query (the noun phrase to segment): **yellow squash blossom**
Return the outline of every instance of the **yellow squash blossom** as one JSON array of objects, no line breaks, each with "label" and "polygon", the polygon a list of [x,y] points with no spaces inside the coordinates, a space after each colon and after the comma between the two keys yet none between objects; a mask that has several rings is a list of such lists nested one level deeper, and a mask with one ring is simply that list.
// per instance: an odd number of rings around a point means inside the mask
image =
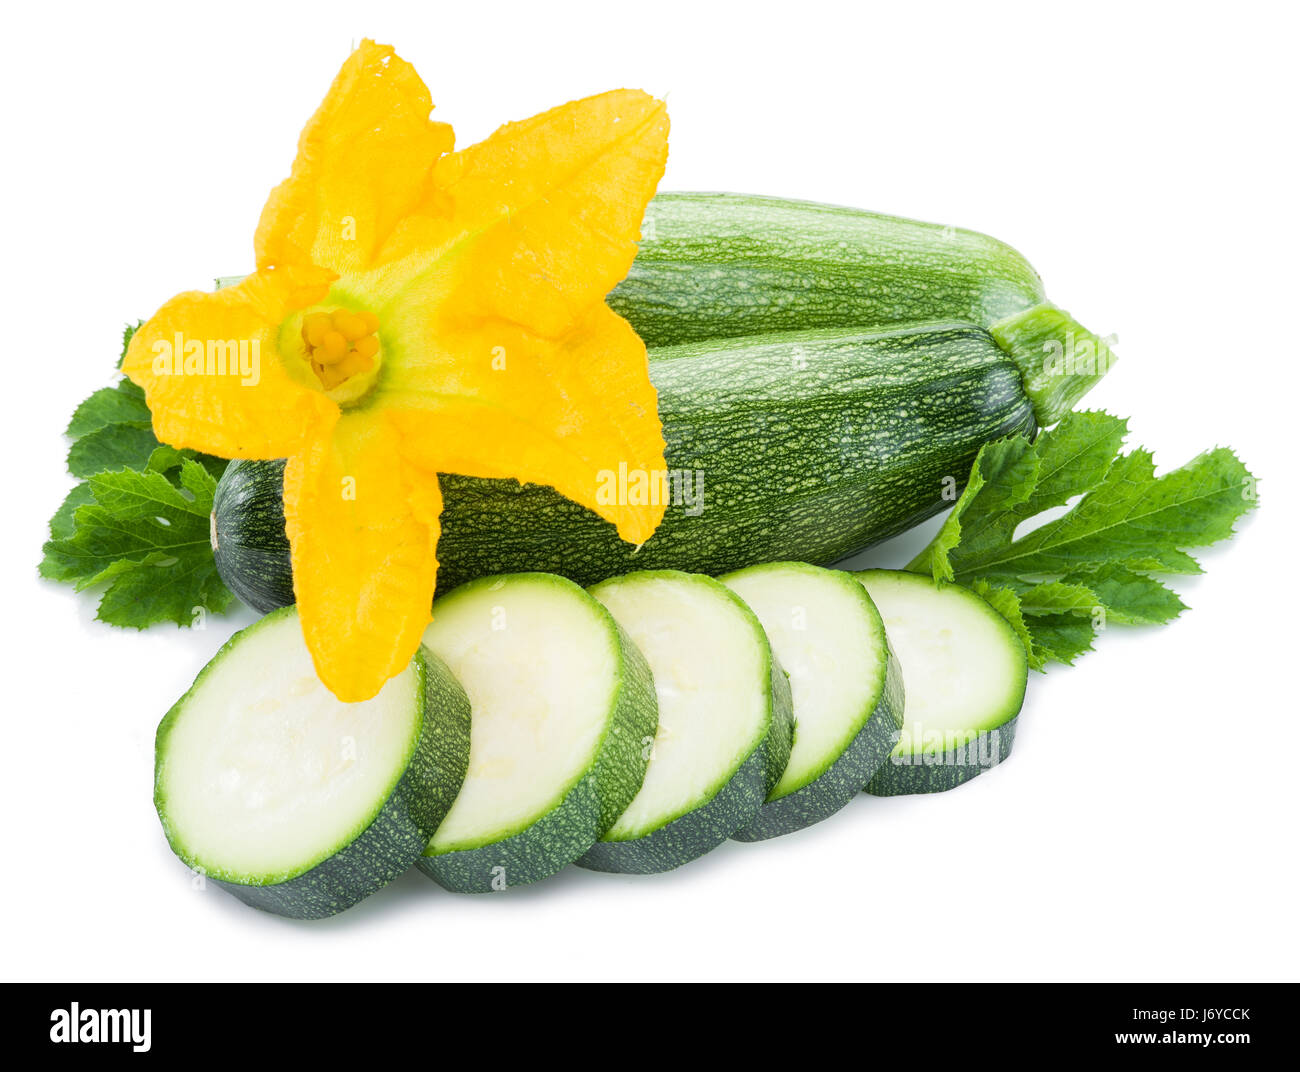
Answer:
[{"label": "yellow squash blossom", "polygon": [[232,458],[287,458],[284,500],[296,595],[305,636],[321,680],[344,701],[367,700],[410,662],[429,618],[437,568],[441,471],[546,484],[613,523],[622,539],[640,545],[662,520],[663,507],[598,502],[600,474],[620,467],[662,471],[664,446],[643,343],[603,300],[633,262],[640,221],[665,166],[668,122],[664,104],[640,92],[620,90],[578,101],[501,129],[478,145],[454,152],[451,127],[430,120],[431,96],[413,68],[385,47],[366,40],[349,58],[302,136],[291,175],[268,199],[255,235],[256,271],[236,286],[213,293],[189,292],[170,300],[134,335],[123,367],[144,390],[161,441]]}]

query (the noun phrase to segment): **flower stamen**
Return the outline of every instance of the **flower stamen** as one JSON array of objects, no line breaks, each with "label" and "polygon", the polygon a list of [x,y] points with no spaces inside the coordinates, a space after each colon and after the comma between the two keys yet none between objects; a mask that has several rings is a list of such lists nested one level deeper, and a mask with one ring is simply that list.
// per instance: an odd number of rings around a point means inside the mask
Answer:
[{"label": "flower stamen", "polygon": [[326,391],[331,391],[353,377],[370,371],[374,366],[380,347],[377,331],[379,322],[375,314],[365,310],[357,312],[346,309],[337,309],[332,312],[314,312],[304,318],[301,332],[306,355],[316,376]]}]

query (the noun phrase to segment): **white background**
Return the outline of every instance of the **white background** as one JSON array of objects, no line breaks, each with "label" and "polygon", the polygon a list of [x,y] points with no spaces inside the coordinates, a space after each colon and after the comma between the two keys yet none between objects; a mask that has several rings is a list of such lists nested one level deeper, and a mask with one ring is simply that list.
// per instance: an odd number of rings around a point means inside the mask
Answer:
[{"label": "white background", "polygon": [[[22,979],[698,979],[1293,979],[1297,977],[1297,708],[1294,685],[1297,270],[1295,17],[1284,4],[1162,5],[638,4],[250,4],[30,5],[5,15],[4,324],[3,352],[5,688],[0,746],[2,975]],[[170,855],[151,805],[152,733],[159,718],[247,611],[194,633],[161,626],[139,635],[94,623],[94,602],[34,576],[46,520],[68,488],[60,432],[76,402],[110,378],[121,326],[177,293],[250,268],[252,231],[267,190],[287,173],[298,133],[356,38],[391,41],[420,71],[463,146],[512,118],[622,84],[667,94],[673,125],[666,189],[734,189],[843,203],[985,230],[1021,249],[1045,277],[1051,296],[1099,334],[1118,333],[1121,363],[1089,400],[1122,415],[1166,468],[1218,443],[1234,446],[1260,478],[1262,508],[1233,542],[1201,556],[1208,573],[1177,585],[1194,610],[1164,630],[1112,630],[1079,665],[1033,678],[1012,761],[948,796],[859,801],[820,827],[764,845],[730,844],[678,872],[648,879],[568,871],[550,882],[491,897],[453,897],[414,872],[344,916],[308,925],[262,915],[218,891],[191,892],[188,871]],[[934,527],[860,560],[900,566]]]}]

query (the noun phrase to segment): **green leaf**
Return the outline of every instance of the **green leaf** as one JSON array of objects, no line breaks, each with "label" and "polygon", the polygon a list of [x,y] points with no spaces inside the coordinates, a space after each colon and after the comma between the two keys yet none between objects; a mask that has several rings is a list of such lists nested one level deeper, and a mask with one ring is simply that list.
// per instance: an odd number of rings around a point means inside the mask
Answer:
[{"label": "green leaf", "polygon": [[[1096,629],[1092,615],[1096,602],[1092,592],[1079,586],[1057,584],[1027,585],[1023,597],[1011,584],[997,584],[983,578],[978,578],[969,585],[1009,622],[1027,649],[1029,668],[1041,671],[1051,662],[1072,663],[1075,658],[1091,648]],[[1068,610],[1048,610],[1055,605],[1072,608]]]},{"label": "green leaf", "polygon": [[66,431],[69,437],[80,437],[108,425],[122,423],[151,424],[151,414],[145,402],[143,390],[130,381],[123,378],[117,385],[102,388],[91,395],[77,407]]},{"label": "green leaf", "polygon": [[1191,575],[1198,575],[1204,572],[1198,562],[1189,554],[1183,551],[1167,549],[1150,555],[1129,559],[1127,564],[1130,569],[1161,573]]},{"label": "green leaf", "polygon": [[[162,516],[168,519],[160,526],[166,530],[174,520],[186,520],[187,516],[201,518],[206,526],[211,509],[216,484],[202,466],[185,458],[181,464],[181,478],[179,487],[170,482],[163,473],[127,471],[99,473],[88,481],[99,504],[113,511],[119,519],[130,520]],[[166,549],[170,544],[165,542],[156,549]]]},{"label": "green leaf", "polygon": [[146,467],[152,454],[160,446],[148,423],[126,422],[102,426],[74,441],[69,450],[67,458],[68,470],[74,477],[85,478],[109,470],[126,468],[142,470]]},{"label": "green leaf", "polygon": [[211,476],[214,481],[219,481],[229,463],[229,459],[219,458],[187,449],[177,449],[164,444],[156,447],[150,455],[144,468],[149,471],[168,472],[180,466],[184,460],[188,459],[198,462]]},{"label": "green leaf", "polygon": [[198,612],[221,612],[233,598],[217,575],[210,545],[210,515],[216,482],[202,464],[186,457],[179,466],[179,484],[174,484],[163,472],[126,470],[96,474],[85,482],[94,499],[75,508],[72,534],[48,541],[40,571],[43,576],[75,584],[79,590],[106,583],[97,617],[111,624],[141,628],[162,621],[191,625]]},{"label": "green leaf", "polygon": [[1040,462],[1037,481],[1016,513],[1019,522],[1052,507],[1065,504],[1070,498],[1088,491],[1102,480],[1127,436],[1127,421],[1099,411],[1082,411],[1068,413],[1055,428],[1041,436],[1034,448]]},{"label": "green leaf", "polygon": [[1095,604],[1103,609],[1107,620],[1121,624],[1164,624],[1178,616],[1186,607],[1177,594],[1156,579],[1140,574],[1120,565],[1107,564],[1092,572],[1073,575],[1065,580],[1088,586],[1094,596]]},{"label": "green leaf", "polygon": [[54,539],[69,539],[75,532],[75,512],[79,507],[94,501],[94,495],[88,483],[83,482],[74,486],[68,493],[63,502],[49,521],[50,536]]},{"label": "green leaf", "polygon": [[[1028,440],[1020,435],[983,445],[978,453],[965,489],[933,541],[906,569],[918,572],[930,571],[937,581],[954,579],[949,553],[959,546],[978,545],[990,539],[989,526],[993,519],[1004,516],[1024,499],[1033,489],[1039,462]],[[964,520],[968,510],[974,519],[969,529]]]},{"label": "green leaf", "polygon": [[1071,614],[1057,614],[1032,617],[1030,628],[1034,644],[1044,661],[1053,661],[1071,665],[1081,655],[1092,650],[1096,632],[1089,618]]},{"label": "green leaf", "polygon": [[1075,579],[1032,583],[1026,583],[1010,578],[1007,583],[1019,596],[1023,613],[1038,616],[1066,613],[1091,614],[1099,603],[1099,597],[1093,589]]},{"label": "green leaf", "polygon": [[[1064,504],[1072,497],[1089,489],[1103,478],[1126,434],[1128,422],[1101,412],[1068,413],[1057,426],[1033,444],[1023,436],[1012,437],[981,447],[965,490],[934,540],[907,568],[919,572],[930,571],[937,580],[952,580],[963,562],[990,553],[1010,542],[1018,524],[1048,508]],[[961,547],[955,563],[952,552]]]},{"label": "green leaf", "polygon": [[[979,452],[964,493],[932,542],[907,568],[932,574],[938,584],[956,580],[980,594],[1011,623],[1028,647],[1032,667],[1052,661],[1070,662],[1091,648],[1096,632],[1105,624],[1163,624],[1187,609],[1179,597],[1150,573],[1200,573],[1200,567],[1187,551],[1231,536],[1237,520],[1256,505],[1255,480],[1230,450],[1219,447],[1158,478],[1150,452],[1140,448],[1119,457],[1128,422],[1101,412],[1071,413],[1033,442],[1022,435],[988,445]],[[1071,509],[1015,538],[1022,524],[1078,498]]]},{"label": "green leaf", "polygon": [[[161,444],[155,437],[143,390],[126,379],[96,391],[78,406],[66,430],[73,441],[68,454],[69,472],[84,480],[71,489],[50,520],[50,534],[39,569],[42,576],[81,588],[104,587],[99,609],[100,619],[113,624],[143,627],[162,620],[192,625],[197,607],[214,613],[224,609],[233,598],[217,576],[209,539],[209,516],[216,484],[228,460]],[[123,356],[138,325],[128,325],[123,334]]]},{"label": "green leaf", "polygon": [[[129,380],[124,379],[115,385],[97,390],[77,407],[65,433],[76,440],[69,449],[68,466],[73,476],[88,477],[100,472],[124,468],[163,471],[178,467],[183,459],[189,458],[199,462],[218,480],[229,461],[187,449],[180,450],[161,444],[152,433],[151,418],[143,391]],[[128,340],[134,329],[128,327],[126,335]]]},{"label": "green leaf", "polygon": [[1067,514],[1036,529],[1014,543],[994,548],[980,548],[967,557],[964,547],[949,556],[957,573],[1012,572],[1018,575],[1056,574],[1113,563],[1126,564],[1165,561],[1167,553],[1210,544],[1231,535],[1236,520],[1253,507],[1255,501],[1246,494],[1254,485],[1254,479],[1232,452],[1221,448],[1205,453],[1182,467],[1156,479],[1151,453],[1141,449],[1117,459],[1100,482]]}]

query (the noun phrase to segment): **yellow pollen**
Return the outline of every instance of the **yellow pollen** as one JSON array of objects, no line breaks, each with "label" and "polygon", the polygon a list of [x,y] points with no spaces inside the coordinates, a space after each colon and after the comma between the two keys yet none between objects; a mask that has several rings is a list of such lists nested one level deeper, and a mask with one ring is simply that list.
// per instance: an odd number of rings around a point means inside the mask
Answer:
[{"label": "yellow pollen", "polygon": [[380,349],[380,342],[376,334],[379,323],[378,317],[368,311],[355,312],[347,309],[337,309],[330,313],[314,311],[303,318],[301,331],[305,354],[315,375],[326,390],[331,391],[349,379],[372,369]]},{"label": "yellow pollen", "polygon": [[339,331],[331,330],[325,334],[320,349],[324,351],[325,359],[331,363],[339,361],[346,355],[349,349],[348,341]]},{"label": "yellow pollen", "polygon": [[346,341],[355,342],[370,334],[365,322],[361,317],[351,314],[341,312],[335,313],[332,319],[334,330],[341,334]]},{"label": "yellow pollen", "polygon": [[314,313],[304,319],[303,330],[304,339],[313,347],[318,347],[322,344],[326,332],[330,330],[331,324],[329,316],[323,313]]}]

